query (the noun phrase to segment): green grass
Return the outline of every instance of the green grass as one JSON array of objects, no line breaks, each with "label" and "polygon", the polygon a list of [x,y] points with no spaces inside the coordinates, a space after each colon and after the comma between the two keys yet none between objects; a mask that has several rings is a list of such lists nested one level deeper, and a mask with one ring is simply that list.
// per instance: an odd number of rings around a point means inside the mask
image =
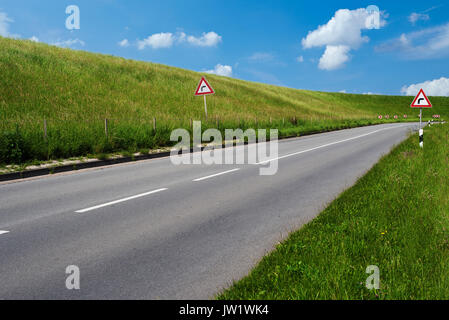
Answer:
[{"label": "green grass", "polygon": [[[44,160],[125,151],[131,152],[170,145],[169,134],[173,128],[189,128],[190,119],[199,120],[203,118],[203,99],[193,94],[200,78],[200,73],[152,63],[127,60],[122,58],[60,48],[30,41],[0,38],[0,163],[19,163],[32,160]],[[281,136],[295,136],[313,132],[319,132],[377,123],[377,114],[390,116],[408,114],[410,119],[416,119],[417,113],[409,108],[411,98],[398,96],[374,96],[306,91],[256,83],[212,75],[206,75],[217,93],[208,97],[209,121],[203,124],[205,129],[216,126],[216,118],[220,119],[220,128],[278,128]],[[433,97],[432,101],[436,108],[427,114],[438,113],[447,118],[449,98]],[[109,121],[109,137],[105,136],[104,121],[107,117]],[[44,141],[44,119],[46,119],[48,136]],[[153,131],[153,118],[157,118],[157,129]]]},{"label": "green grass", "polygon": [[[418,137],[414,135],[396,148],[353,186],[334,201],[314,220],[298,231],[293,233],[270,254],[247,276],[220,295],[218,299],[448,299],[449,293],[449,125],[438,125],[425,130],[425,147],[422,151],[418,145]],[[370,291],[364,286],[368,276],[365,272],[368,265],[377,265],[380,269],[380,290]]]}]

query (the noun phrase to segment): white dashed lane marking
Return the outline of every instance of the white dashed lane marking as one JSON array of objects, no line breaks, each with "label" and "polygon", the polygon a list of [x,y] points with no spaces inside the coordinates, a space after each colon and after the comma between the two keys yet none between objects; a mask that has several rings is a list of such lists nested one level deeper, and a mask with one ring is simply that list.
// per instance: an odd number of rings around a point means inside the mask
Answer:
[{"label": "white dashed lane marking", "polygon": [[168,190],[167,188],[162,188],[156,190],[136,195],[121,199],[106,203],[95,206],[88,208],[76,211],[74,212],[79,213],[83,213],[94,210],[120,203],[127,201],[128,201],[146,196],[160,192]]},{"label": "white dashed lane marking", "polygon": [[195,182],[197,182],[212,178],[226,174],[234,172],[240,170],[239,168],[235,168],[237,169],[230,170],[223,172],[207,176],[193,180]]}]

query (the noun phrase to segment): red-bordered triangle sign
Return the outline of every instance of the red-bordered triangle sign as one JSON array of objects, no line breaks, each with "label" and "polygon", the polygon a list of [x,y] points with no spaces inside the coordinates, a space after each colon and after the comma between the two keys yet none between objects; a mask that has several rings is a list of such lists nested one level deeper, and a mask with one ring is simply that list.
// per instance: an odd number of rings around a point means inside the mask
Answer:
[{"label": "red-bordered triangle sign", "polygon": [[423,89],[421,89],[411,105],[412,108],[432,108],[432,105],[430,101],[424,92]]},{"label": "red-bordered triangle sign", "polygon": [[198,96],[204,95],[215,94],[215,92],[208,82],[207,81],[205,77],[202,77],[195,92],[195,95]]}]

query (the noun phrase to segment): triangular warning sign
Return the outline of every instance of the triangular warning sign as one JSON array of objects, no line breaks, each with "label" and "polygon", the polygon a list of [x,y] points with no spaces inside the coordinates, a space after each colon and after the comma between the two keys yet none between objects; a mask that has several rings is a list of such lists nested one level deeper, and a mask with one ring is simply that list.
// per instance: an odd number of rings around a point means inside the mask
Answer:
[{"label": "triangular warning sign", "polygon": [[421,89],[411,105],[412,108],[432,108],[432,105],[428,98],[424,92],[423,89]]},{"label": "triangular warning sign", "polygon": [[195,95],[197,96],[213,94],[215,93],[213,89],[204,77],[202,77],[196,90]]}]

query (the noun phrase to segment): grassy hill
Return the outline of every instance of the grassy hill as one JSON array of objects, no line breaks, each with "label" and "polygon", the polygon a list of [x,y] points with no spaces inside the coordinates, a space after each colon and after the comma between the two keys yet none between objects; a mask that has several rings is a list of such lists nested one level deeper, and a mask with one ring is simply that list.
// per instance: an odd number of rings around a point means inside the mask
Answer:
[{"label": "grassy hill", "polygon": [[[29,41],[0,38],[0,163],[15,163],[35,159],[48,159],[117,151],[134,151],[168,145],[171,128],[190,127],[190,119],[199,120],[203,117],[203,99],[192,95],[202,74],[196,72],[150,63],[128,60],[122,58],[65,49]],[[215,127],[219,118],[219,128],[278,127],[282,136],[303,134],[378,122],[377,115],[409,115],[409,119],[416,118],[417,112],[410,109],[411,97],[391,96],[374,96],[319,92],[291,89],[211,75],[206,76],[218,94],[208,97],[209,120],[204,127]],[[449,98],[433,97],[432,102],[436,107],[426,115],[438,113],[445,117],[449,115]],[[104,121],[107,117],[109,123],[108,138],[105,134]],[[44,140],[44,118],[47,123],[47,136]],[[157,119],[157,128],[153,131],[153,118]]]}]

